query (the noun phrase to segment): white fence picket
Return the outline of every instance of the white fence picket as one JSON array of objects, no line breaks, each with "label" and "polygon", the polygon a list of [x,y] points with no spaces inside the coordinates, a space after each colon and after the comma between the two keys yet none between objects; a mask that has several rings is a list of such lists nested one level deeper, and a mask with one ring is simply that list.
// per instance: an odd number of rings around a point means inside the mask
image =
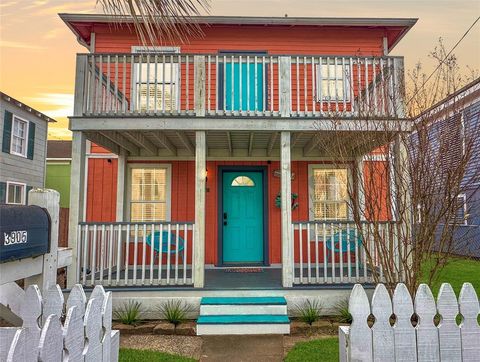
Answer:
[{"label": "white fence picket", "polygon": [[[429,286],[421,283],[416,293],[414,303],[405,285],[400,283],[396,286],[391,302],[386,288],[381,284],[377,285],[371,303],[371,310],[375,320],[371,330],[367,324],[370,308],[367,296],[362,286],[358,284],[354,286],[349,299],[349,310],[353,319],[351,327],[339,327],[340,362],[355,361],[393,361],[399,362],[434,361],[449,361],[468,362],[479,361],[480,351],[480,327],[476,321],[480,312],[480,304],[474,288],[470,283],[464,283],[458,301],[451,285],[446,283],[441,286],[436,303]],[[464,317],[461,325],[457,326],[456,319],[459,313]],[[392,315],[392,310],[395,317],[395,325],[391,325],[389,320]],[[416,328],[412,325],[412,318],[415,313],[417,318]],[[435,319],[438,314],[441,318],[440,323],[435,326]]]},{"label": "white fence picket", "polygon": [[61,362],[63,355],[63,343],[59,343],[63,338],[62,327],[58,316],[52,313],[46,320],[42,331],[39,343],[39,361],[44,362]]},{"label": "white fence picket", "polygon": [[77,362],[83,361],[84,338],[83,315],[82,311],[80,310],[78,306],[71,306],[67,311],[66,317],[64,325],[63,335],[64,341],[64,360],[68,360],[70,362]]},{"label": "white fence picket", "polygon": [[363,288],[360,284],[355,284],[351,293],[349,301],[349,310],[352,316],[352,323],[350,329],[350,359],[367,362],[372,361],[372,333],[370,328],[367,323],[367,319],[370,314],[370,304],[367,296]]},{"label": "white fence picket", "polygon": [[416,327],[417,337],[417,357],[419,362],[435,362],[440,360],[438,330],[434,323],[434,318],[436,314],[436,304],[432,293],[427,284],[420,284],[417,291],[414,302],[414,308],[415,312],[418,316],[418,323]]},{"label": "white fence picket", "polygon": [[64,299],[63,294],[59,285],[53,285],[48,288],[45,296],[43,298],[42,320],[42,324],[45,324],[46,320],[49,316],[53,314],[57,316],[58,318],[62,317],[64,303]]},{"label": "white fence picket", "polygon": [[480,312],[480,307],[478,297],[471,283],[464,283],[460,292],[459,299],[459,309],[463,319],[461,326],[462,351],[463,361],[468,362],[478,361],[480,357],[480,327],[477,322],[477,319]]},{"label": "white fence picket", "polygon": [[417,362],[416,335],[416,331],[411,322],[411,318],[414,312],[412,299],[405,284],[400,283],[396,286],[392,300],[393,308],[393,312],[396,317],[395,327],[393,329],[394,333],[395,351],[395,360],[399,362]]},{"label": "white fence picket", "polygon": [[378,362],[389,361],[393,361],[395,357],[394,350],[394,333],[390,323],[390,317],[392,314],[392,303],[387,290],[383,284],[378,284],[372,298],[372,313],[375,317],[375,322],[372,328],[373,360]]},{"label": "white fence picket", "polygon": [[447,283],[442,283],[437,300],[437,306],[438,312],[441,316],[441,322],[438,327],[439,335],[440,357],[442,361],[459,362],[462,360],[461,351],[461,340],[460,329],[456,322],[456,318],[459,312],[458,302],[452,287]]},{"label": "white fence picket", "polygon": [[28,287],[20,304],[19,316],[23,319],[23,328],[14,327],[0,328],[0,361],[28,361],[58,361],[81,362],[86,361],[103,362],[118,361],[119,333],[111,330],[112,320],[112,292],[106,293],[101,285],[95,287],[86,306],[86,297],[81,285],[74,285],[66,302],[66,312],[64,326],[60,321],[63,316],[64,304],[64,298],[59,286],[53,286],[47,290],[43,299],[38,287],[34,285]]},{"label": "white fence picket", "polygon": [[37,360],[37,348],[39,343],[41,330],[38,324],[38,321],[42,314],[42,299],[40,291],[37,285],[32,285],[27,288],[25,295],[25,298],[21,306],[21,317],[23,321],[23,328],[25,328],[25,359],[28,361]]}]

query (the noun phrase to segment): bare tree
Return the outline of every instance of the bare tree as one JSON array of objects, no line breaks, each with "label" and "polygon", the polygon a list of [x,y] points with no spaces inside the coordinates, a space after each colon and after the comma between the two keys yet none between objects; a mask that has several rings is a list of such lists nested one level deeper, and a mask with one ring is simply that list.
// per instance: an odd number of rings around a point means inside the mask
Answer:
[{"label": "bare tree", "polygon": [[[454,55],[447,56],[441,40],[430,56],[440,64],[438,70],[428,83],[420,64],[407,74],[407,90],[400,80],[405,78],[397,74],[395,87],[385,86],[392,83],[394,75],[387,66],[378,73],[371,84],[362,91],[355,91],[357,114],[362,130],[350,132],[343,127],[341,115],[331,112],[333,137],[328,142],[319,142],[320,151],[332,158],[340,168],[349,163],[354,170],[352,180],[349,184],[347,202],[362,241],[369,271],[376,282],[382,281],[392,287],[399,281],[404,281],[413,294],[423,277],[431,284],[454,254],[467,252],[469,239],[456,237],[456,226],[463,223],[463,204],[459,204],[460,196],[473,194],[465,191],[475,178],[480,177],[480,170],[466,174],[469,163],[474,155],[475,140],[480,136],[480,130],[472,127],[466,131],[463,117],[464,101],[457,91],[471,80],[460,68]],[[379,110],[386,105],[395,105],[389,112],[388,121],[380,121]],[[389,102],[378,102],[381,97],[389,98]]]},{"label": "bare tree", "polygon": [[209,12],[210,0],[97,0],[97,4],[101,5],[105,13],[117,16],[117,24],[122,25],[129,24],[124,20],[131,17],[135,29],[143,45],[156,45],[175,40],[186,41],[192,37],[204,35],[201,26],[191,17],[201,15],[202,12]]}]

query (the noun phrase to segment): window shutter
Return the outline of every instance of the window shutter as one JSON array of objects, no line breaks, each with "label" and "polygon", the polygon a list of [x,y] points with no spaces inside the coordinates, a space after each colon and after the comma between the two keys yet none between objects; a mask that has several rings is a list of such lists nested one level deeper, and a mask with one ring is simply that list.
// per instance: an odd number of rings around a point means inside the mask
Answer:
[{"label": "window shutter", "polygon": [[25,204],[28,205],[29,197],[29,191],[34,187],[30,186],[27,186],[26,189],[26,197]]},{"label": "window shutter", "polygon": [[6,153],[10,153],[11,140],[12,124],[12,113],[8,111],[5,111],[4,119],[3,136],[2,151]]},{"label": "window shutter", "polygon": [[2,204],[6,203],[6,182],[0,182],[0,204]]},{"label": "window shutter", "polygon": [[27,157],[28,159],[33,160],[34,153],[35,133],[35,123],[31,122],[29,122],[28,142],[28,146]]}]

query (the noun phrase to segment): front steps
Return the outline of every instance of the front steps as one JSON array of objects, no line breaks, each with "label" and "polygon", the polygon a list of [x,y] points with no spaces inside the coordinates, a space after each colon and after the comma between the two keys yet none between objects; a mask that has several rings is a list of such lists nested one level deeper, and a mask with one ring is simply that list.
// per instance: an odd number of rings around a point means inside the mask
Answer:
[{"label": "front steps", "polygon": [[284,297],[205,297],[201,299],[200,311],[200,315],[197,321],[197,335],[233,335],[256,334],[290,334],[290,322],[287,313],[287,304]]}]

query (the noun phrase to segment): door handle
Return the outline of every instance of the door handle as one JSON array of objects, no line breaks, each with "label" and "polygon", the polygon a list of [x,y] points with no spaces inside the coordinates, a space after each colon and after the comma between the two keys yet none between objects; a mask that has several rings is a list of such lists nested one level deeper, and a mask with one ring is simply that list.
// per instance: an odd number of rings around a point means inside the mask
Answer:
[{"label": "door handle", "polygon": [[224,220],[227,220],[227,213],[225,212],[224,211],[223,216]]},{"label": "door handle", "polygon": [[224,221],[223,224],[225,226],[227,226],[227,221]]}]

